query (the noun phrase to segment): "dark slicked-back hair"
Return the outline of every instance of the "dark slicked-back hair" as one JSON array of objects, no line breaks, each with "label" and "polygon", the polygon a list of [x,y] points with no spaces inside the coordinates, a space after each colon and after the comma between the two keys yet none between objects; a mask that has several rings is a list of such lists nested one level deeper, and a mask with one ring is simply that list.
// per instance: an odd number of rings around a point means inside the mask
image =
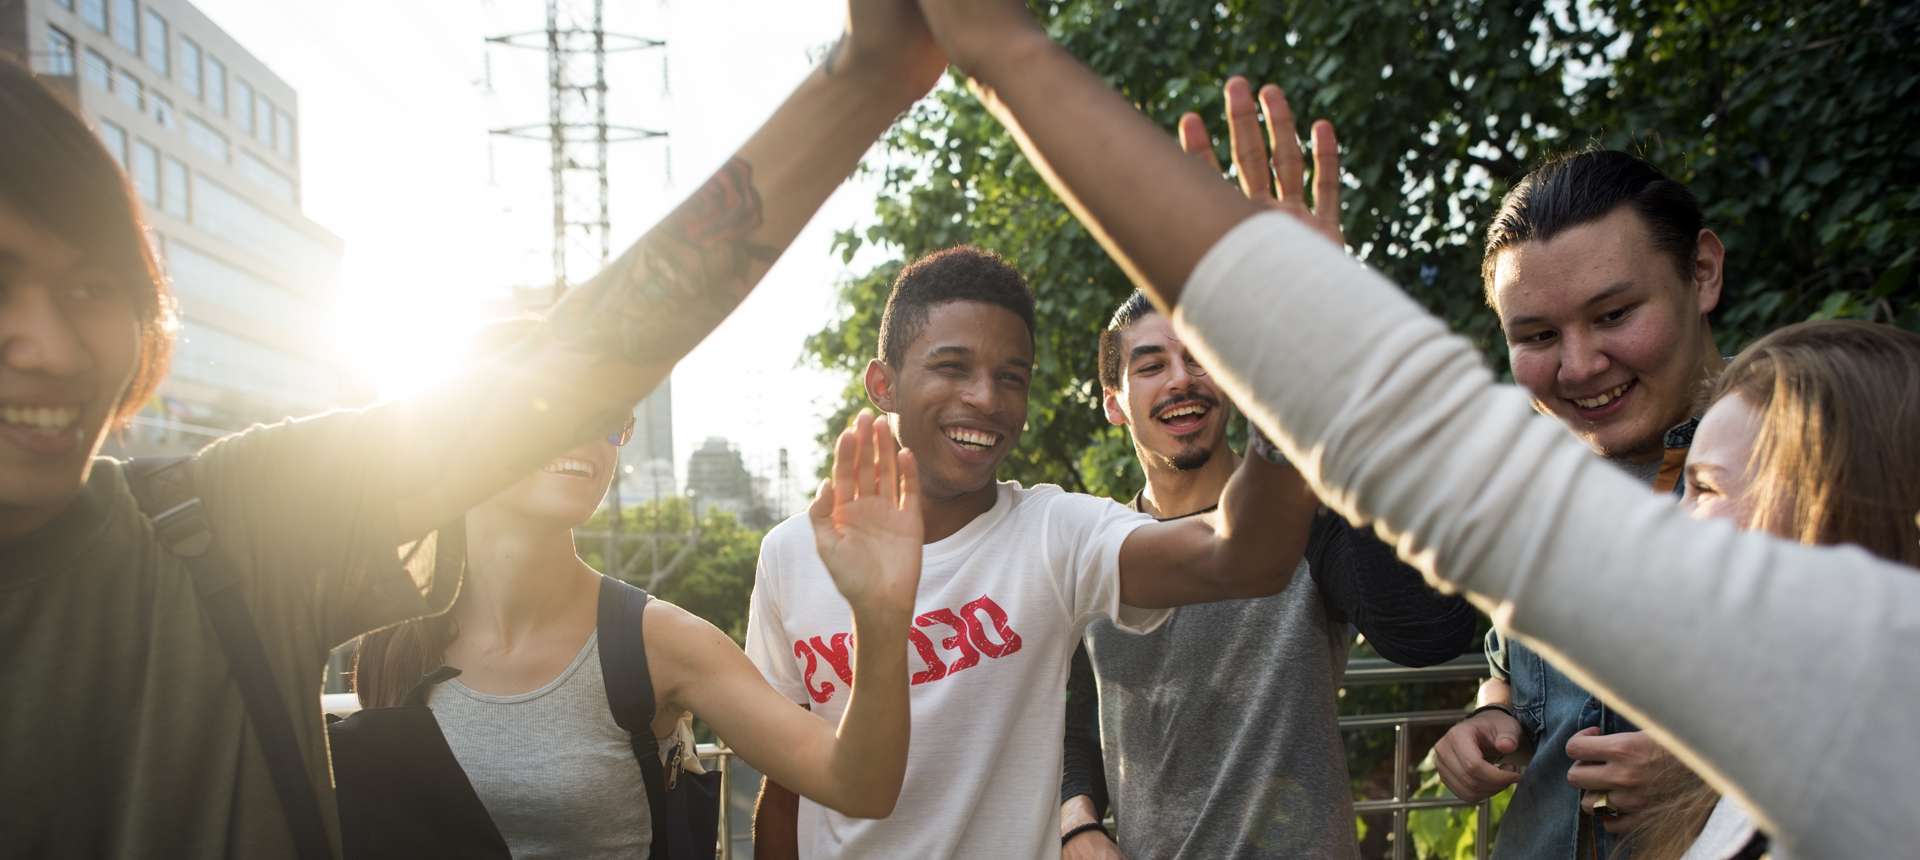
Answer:
[{"label": "dark slicked-back hair", "polygon": [[26,221],[76,248],[88,265],[105,271],[130,300],[139,324],[139,345],[135,371],[113,417],[126,421],[143,406],[165,374],[172,348],[173,306],[133,194],[122,171],[101,142],[66,104],[20,64],[0,57],[0,202]]},{"label": "dark slicked-back hair", "polygon": [[1120,350],[1120,334],[1140,319],[1158,312],[1144,292],[1136,290],[1116,309],[1106,327],[1100,334],[1098,342],[1098,376],[1103,389],[1117,390],[1122,387],[1123,368],[1127,359]]},{"label": "dark slicked-back hair", "polygon": [[1604,218],[1622,205],[1630,206],[1646,225],[1656,250],[1668,256],[1683,278],[1690,279],[1702,217],[1699,204],[1689,189],[1638,157],[1617,150],[1590,150],[1554,158],[1526,175],[1509,190],[1488,227],[1482,268],[1484,296],[1491,307],[1495,261],[1501,250],[1530,240],[1549,241],[1563,231]]},{"label": "dark slicked-back hair", "polygon": [[956,301],[971,301],[995,305],[1011,311],[1026,324],[1031,342],[1035,326],[1034,298],[1023,276],[997,254],[971,246],[958,246],[928,255],[908,265],[897,277],[891,289],[881,322],[878,351],[880,358],[893,368],[901,367],[906,349],[920,336],[934,307]]}]

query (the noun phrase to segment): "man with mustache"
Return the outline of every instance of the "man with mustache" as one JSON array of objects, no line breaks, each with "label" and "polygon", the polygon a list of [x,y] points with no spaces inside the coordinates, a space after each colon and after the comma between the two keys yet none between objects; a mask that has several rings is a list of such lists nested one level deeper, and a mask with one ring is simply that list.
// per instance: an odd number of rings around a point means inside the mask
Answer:
[{"label": "man with mustache", "polygon": [[[1435,593],[1384,544],[1324,509],[1315,517],[1306,553],[1286,590],[1268,597],[1183,607],[1152,633],[1136,636],[1102,620],[1090,625],[1069,677],[1060,828],[1066,858],[1187,857],[1353,856],[1358,852],[1336,697],[1356,627],[1381,655],[1408,666],[1431,665],[1457,656],[1472,643],[1475,617],[1465,600]],[[1241,459],[1225,443],[1230,405],[1163,315],[1138,291],[1118,308],[1099,342],[1100,378],[1108,421],[1128,428],[1148,484],[1130,505],[1163,521],[1210,515]],[[1116,808],[1117,833],[1109,835],[1100,824],[1109,794]],[[1244,81],[1228,91],[1246,94]]]}]

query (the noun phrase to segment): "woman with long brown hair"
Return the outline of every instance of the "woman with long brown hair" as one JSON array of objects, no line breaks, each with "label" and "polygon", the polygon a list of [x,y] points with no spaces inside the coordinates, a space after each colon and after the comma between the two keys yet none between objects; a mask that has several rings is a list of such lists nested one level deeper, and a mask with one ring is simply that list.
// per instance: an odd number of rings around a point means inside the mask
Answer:
[{"label": "woman with long brown hair", "polygon": [[[1852,544],[1889,560],[1920,568],[1920,439],[1920,334],[1860,321],[1805,322],[1771,333],[1742,352],[1715,381],[1685,469],[1685,505],[1695,517],[1728,519],[1747,529],[1763,531],[1811,545]],[[1752,840],[1755,828],[1744,810],[1696,779],[1690,788],[1636,815],[1629,844],[1634,860],[1719,860]]]}]

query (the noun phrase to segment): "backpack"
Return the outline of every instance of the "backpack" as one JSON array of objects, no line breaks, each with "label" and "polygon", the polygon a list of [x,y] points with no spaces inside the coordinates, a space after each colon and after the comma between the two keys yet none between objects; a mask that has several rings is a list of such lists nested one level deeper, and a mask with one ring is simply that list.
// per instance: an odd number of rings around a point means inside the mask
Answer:
[{"label": "backpack", "polygon": [[[344,857],[510,857],[507,846],[456,760],[425,702],[433,686],[458,675],[458,670],[443,666],[425,675],[398,707],[363,710],[346,719],[328,718]],[[160,544],[186,563],[210,622],[230,663],[292,832],[299,860],[327,858],[329,841],[290,717],[277,693],[258,633],[237,589],[239,581],[212,551],[214,536],[191,484],[190,457],[130,461],[125,470],[139,506],[151,519]],[[650,860],[712,860],[717,847],[720,774],[676,774],[669,782],[651,726],[656,707],[641,625],[648,593],[611,577],[603,577],[599,599],[600,660],[610,708],[618,726],[629,732],[646,789],[651,827]],[[674,749],[673,762],[692,752]]]}]

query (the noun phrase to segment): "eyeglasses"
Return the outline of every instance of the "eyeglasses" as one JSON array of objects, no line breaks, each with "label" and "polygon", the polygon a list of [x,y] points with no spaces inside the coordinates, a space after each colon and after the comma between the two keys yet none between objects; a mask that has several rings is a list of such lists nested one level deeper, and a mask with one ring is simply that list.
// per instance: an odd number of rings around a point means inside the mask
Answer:
[{"label": "eyeglasses", "polygon": [[617,448],[626,446],[632,440],[636,425],[636,419],[632,416],[628,416],[622,425],[608,433],[605,438],[607,442]]}]

